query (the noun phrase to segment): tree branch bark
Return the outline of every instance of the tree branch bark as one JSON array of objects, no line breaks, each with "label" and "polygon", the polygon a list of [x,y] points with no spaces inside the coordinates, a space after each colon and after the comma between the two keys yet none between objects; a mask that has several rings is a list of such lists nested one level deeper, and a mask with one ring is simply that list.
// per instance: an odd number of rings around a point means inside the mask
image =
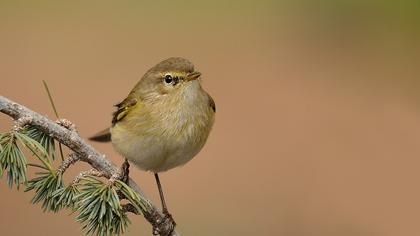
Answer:
[{"label": "tree branch bark", "polygon": [[[45,117],[21,105],[2,96],[0,96],[0,111],[16,120],[20,118],[27,117],[30,124],[35,126],[73,151],[80,157],[80,161],[86,162],[99,171],[103,172],[108,178],[115,174],[119,173],[119,168],[109,160],[102,154],[96,150],[82,139],[78,133],[74,130],[68,129]],[[142,196],[148,209],[142,213],[145,218],[153,227],[158,229],[160,236],[166,236],[168,235],[175,236],[181,235],[176,231],[169,233],[170,229],[174,227],[172,224],[156,206],[154,206],[141,189],[132,179],[129,179],[129,186]]]}]

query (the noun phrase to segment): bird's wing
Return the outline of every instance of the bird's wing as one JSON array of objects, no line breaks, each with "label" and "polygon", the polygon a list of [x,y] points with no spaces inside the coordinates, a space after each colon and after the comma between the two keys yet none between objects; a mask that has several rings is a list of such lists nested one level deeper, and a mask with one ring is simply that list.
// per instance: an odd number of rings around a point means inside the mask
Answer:
[{"label": "bird's wing", "polygon": [[90,139],[89,140],[100,142],[107,142],[111,141],[111,136],[110,129],[108,128],[99,132],[93,136],[88,138]]},{"label": "bird's wing", "polygon": [[[112,127],[113,126],[118,122],[122,120],[136,105],[137,103],[137,99],[133,97],[131,93],[129,96],[120,103],[119,102],[116,106],[118,110],[113,113],[112,123]],[[110,129],[108,128],[100,132],[89,138],[90,140],[100,142],[107,142],[111,141],[111,136]]]},{"label": "bird's wing", "polygon": [[132,96],[129,96],[120,103],[116,105],[117,109],[113,114],[112,124],[113,126],[118,122],[122,120],[137,104],[138,102],[138,100]]}]

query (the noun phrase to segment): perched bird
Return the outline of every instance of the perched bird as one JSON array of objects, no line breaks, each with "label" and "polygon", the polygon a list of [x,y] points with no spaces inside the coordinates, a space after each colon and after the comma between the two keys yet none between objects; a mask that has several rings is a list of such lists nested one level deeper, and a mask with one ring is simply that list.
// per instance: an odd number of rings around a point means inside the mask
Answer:
[{"label": "perched bird", "polygon": [[123,101],[116,105],[117,109],[113,114],[112,127],[101,132],[89,139],[102,142],[111,141],[116,151],[142,170],[153,172],[159,189],[163,212],[168,213],[159,179],[158,173],[183,165],[192,159],[203,147],[208,137],[215,119],[216,106],[212,98],[202,87],[200,81],[201,73],[194,70],[194,65],[184,58],[174,57],[163,61],[148,70]]}]

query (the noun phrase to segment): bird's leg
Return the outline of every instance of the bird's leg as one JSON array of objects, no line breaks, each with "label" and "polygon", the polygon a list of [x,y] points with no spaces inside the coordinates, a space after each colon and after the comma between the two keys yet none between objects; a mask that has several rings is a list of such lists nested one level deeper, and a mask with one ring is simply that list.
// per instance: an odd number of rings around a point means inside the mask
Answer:
[{"label": "bird's leg", "polygon": [[128,184],[129,180],[129,169],[130,165],[127,159],[125,159],[125,160],[121,167],[121,181],[122,181],[127,184]]},{"label": "bird's leg", "polygon": [[168,212],[166,204],[164,197],[163,191],[162,188],[158,174],[159,173],[154,173],[155,178],[158,188],[160,196],[162,208],[163,213]]},{"label": "bird's leg", "polygon": [[161,184],[159,178],[158,173],[154,173],[155,178],[158,188],[160,196],[162,207],[162,213],[164,214],[165,218],[165,220],[168,220],[172,222],[173,227],[172,231],[175,228],[176,224],[174,220],[168,210],[167,207],[164,197],[164,196]]}]

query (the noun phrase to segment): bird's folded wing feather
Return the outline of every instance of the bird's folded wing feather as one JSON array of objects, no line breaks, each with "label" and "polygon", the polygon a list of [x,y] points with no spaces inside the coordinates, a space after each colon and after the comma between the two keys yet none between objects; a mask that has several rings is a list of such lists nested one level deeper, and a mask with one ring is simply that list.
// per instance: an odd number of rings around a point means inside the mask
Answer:
[{"label": "bird's folded wing feather", "polygon": [[[112,123],[112,127],[113,126],[120,121],[135,107],[137,103],[137,99],[133,98],[134,97],[129,96],[120,103],[116,105],[117,109],[118,110],[113,113]],[[100,132],[89,138],[90,140],[100,142],[107,142],[111,141],[111,137],[110,128],[108,128]]]},{"label": "bird's folded wing feather", "polygon": [[117,107],[117,112],[116,110],[113,114],[112,124],[113,126],[118,122],[122,120],[135,106],[137,103],[137,99],[133,98],[129,96],[122,102],[116,105]]}]

